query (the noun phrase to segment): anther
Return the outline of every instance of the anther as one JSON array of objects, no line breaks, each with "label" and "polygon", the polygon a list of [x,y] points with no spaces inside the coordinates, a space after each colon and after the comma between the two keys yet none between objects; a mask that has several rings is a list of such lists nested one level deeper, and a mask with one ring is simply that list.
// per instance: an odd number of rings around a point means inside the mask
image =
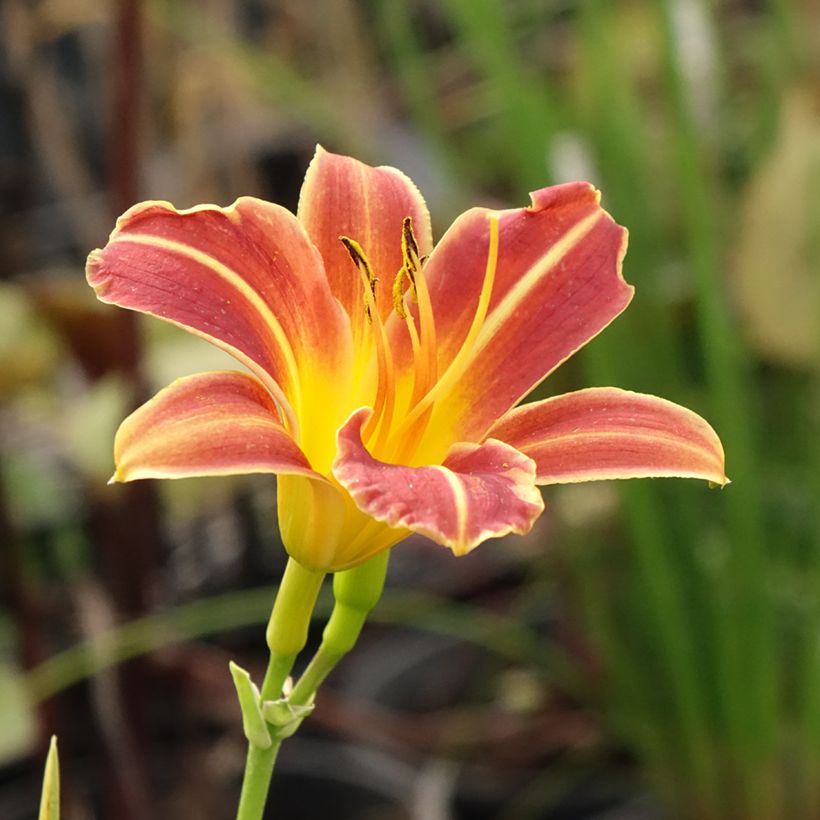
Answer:
[{"label": "anther", "polygon": [[412,217],[408,216],[403,219],[402,230],[402,253],[404,265],[412,285],[415,289],[415,273],[421,266],[419,257],[418,244],[413,231],[412,222]]},{"label": "anther", "polygon": [[[370,295],[374,304],[376,297],[376,287],[379,280],[375,275],[371,266],[360,244],[354,240],[346,236],[340,236],[339,239],[345,247],[352,260],[370,291]],[[370,301],[366,292],[364,296],[365,311],[369,320],[372,320]]]},{"label": "anther", "polygon": [[416,275],[421,269],[426,261],[427,257],[420,258],[418,245],[412,226],[412,217],[408,216],[403,219],[401,244],[403,264],[396,276],[393,285],[393,300],[394,308],[401,318],[405,318],[406,314],[403,301],[404,293],[405,276],[409,282],[414,302],[418,301],[416,281]]}]

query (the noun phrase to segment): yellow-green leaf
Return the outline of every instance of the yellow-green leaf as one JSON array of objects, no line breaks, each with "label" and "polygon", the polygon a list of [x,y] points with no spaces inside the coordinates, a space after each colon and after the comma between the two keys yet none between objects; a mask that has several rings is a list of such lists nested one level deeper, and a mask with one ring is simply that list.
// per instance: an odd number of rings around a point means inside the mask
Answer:
[{"label": "yellow-green leaf", "polygon": [[39,820],[59,820],[60,814],[60,788],[59,763],[56,736],[52,736],[49,751],[46,762],[40,807]]}]

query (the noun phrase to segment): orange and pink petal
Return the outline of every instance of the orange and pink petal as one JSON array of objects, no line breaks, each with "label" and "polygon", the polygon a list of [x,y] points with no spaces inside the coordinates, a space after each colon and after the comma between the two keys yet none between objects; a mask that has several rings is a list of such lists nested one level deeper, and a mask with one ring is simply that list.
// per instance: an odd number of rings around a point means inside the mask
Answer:
[{"label": "orange and pink petal", "polygon": [[[460,440],[482,439],[493,422],[521,400],[539,382],[610,323],[630,302],[634,289],[625,282],[620,271],[628,234],[599,205],[600,194],[590,184],[579,182],[550,187],[533,193],[531,207],[499,211],[472,209],[457,219],[436,247],[424,270],[435,318],[439,377],[454,368],[459,371],[448,394],[437,401],[437,423],[452,424],[451,435]],[[491,217],[498,220],[498,250],[489,305],[477,334],[470,334],[488,267]],[[399,366],[409,355],[409,345],[397,326],[393,328]]]},{"label": "orange and pink petal", "polygon": [[430,254],[432,239],[429,214],[425,202],[413,182],[401,172],[391,167],[372,167],[352,158],[327,152],[319,146],[306,174],[300,197],[298,216],[324,260],[331,289],[347,310],[354,324],[365,321],[364,296],[361,281],[347,251],[339,238],[345,236],[355,240],[363,249],[379,282],[376,292],[376,300],[380,315],[385,318],[392,309],[392,283],[403,262],[401,250],[402,224],[405,217],[412,218],[420,255]]},{"label": "orange and pink petal", "polygon": [[255,377],[239,372],[226,371],[199,374],[179,379],[163,390],[123,421],[116,435],[114,449],[116,469],[113,480],[122,482],[148,478],[172,478],[259,473],[282,473],[318,478],[304,454],[281,423],[275,403],[267,389]]},{"label": "orange and pink petal", "polygon": [[147,313],[177,324],[229,351],[258,375],[285,408],[290,407],[299,415],[304,370],[320,368],[324,373],[344,373],[350,353],[350,330],[347,318],[329,290],[321,258],[295,217],[282,207],[245,196],[227,208],[206,205],[179,212],[167,202],[147,202],[132,207],[118,221],[106,247],[89,255],[86,277],[102,301]]},{"label": "orange and pink petal", "polygon": [[486,539],[511,533],[526,534],[543,509],[543,502],[535,483],[535,466],[531,459],[503,442],[490,440],[480,445],[460,443],[454,446],[442,466],[410,467],[382,462],[372,457],[362,443],[361,431],[371,412],[367,407],[354,413],[338,433],[338,456],[333,467],[334,476],[348,492],[359,509],[374,519],[391,527],[419,533],[449,548],[457,555],[464,555]]},{"label": "orange and pink petal", "polygon": [[490,435],[508,443],[535,460],[538,484],[569,483],[607,479],[658,477],[681,477],[700,478],[721,486],[728,483],[724,467],[724,452],[718,436],[708,423],[696,413],[665,399],[610,387],[585,389],[521,406],[510,412],[490,430]]}]

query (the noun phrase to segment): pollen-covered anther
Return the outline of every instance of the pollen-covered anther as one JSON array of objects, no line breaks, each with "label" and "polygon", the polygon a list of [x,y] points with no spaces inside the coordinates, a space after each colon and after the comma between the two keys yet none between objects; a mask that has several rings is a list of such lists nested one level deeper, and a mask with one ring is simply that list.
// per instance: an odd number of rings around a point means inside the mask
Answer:
[{"label": "pollen-covered anther", "polygon": [[364,305],[367,318],[372,321],[372,308],[375,304],[376,296],[376,288],[379,280],[373,271],[372,267],[361,246],[358,242],[346,236],[340,236],[339,239],[347,250],[362,279],[365,290],[364,295]]},{"label": "pollen-covered anther", "polygon": [[412,221],[412,217],[408,216],[403,219],[402,228],[402,248],[403,266],[410,280],[415,295],[416,284],[415,279],[416,272],[420,270],[422,266],[422,261],[420,258],[418,244],[413,230]]},{"label": "pollen-covered anther", "polygon": [[418,302],[416,275],[422,268],[427,258],[419,256],[418,244],[412,226],[412,217],[407,216],[403,219],[401,244],[403,265],[394,278],[393,289],[393,302],[395,310],[401,318],[406,318],[406,310],[403,303],[405,278],[409,282],[411,294],[414,303]]}]

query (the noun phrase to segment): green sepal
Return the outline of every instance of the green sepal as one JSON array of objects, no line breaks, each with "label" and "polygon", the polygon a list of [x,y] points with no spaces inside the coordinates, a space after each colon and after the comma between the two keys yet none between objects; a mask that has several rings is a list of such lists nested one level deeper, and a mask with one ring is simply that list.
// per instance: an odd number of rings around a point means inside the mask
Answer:
[{"label": "green sepal", "polygon": [[229,667],[237,693],[242,716],[244,734],[251,745],[263,750],[269,749],[273,742],[266,722],[262,712],[260,692],[251,679],[249,673],[230,660]]},{"label": "green sepal", "polygon": [[293,735],[298,729],[303,720],[314,710],[314,704],[312,699],[308,704],[293,704],[286,698],[263,702],[261,707],[264,718],[268,723],[270,730],[275,738],[280,741]]},{"label": "green sepal", "polygon": [[38,820],[59,820],[60,814],[60,784],[59,761],[56,736],[52,736],[46,762],[44,776]]}]

